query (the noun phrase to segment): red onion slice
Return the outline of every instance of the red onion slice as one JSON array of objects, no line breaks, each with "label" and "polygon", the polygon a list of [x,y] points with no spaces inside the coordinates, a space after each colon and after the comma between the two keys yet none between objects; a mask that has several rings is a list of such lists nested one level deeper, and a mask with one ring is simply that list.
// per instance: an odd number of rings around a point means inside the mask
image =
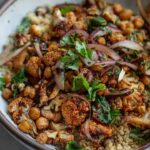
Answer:
[{"label": "red onion slice", "polygon": [[125,41],[121,41],[116,43],[111,46],[112,49],[119,48],[117,47],[122,47],[131,49],[139,51],[143,50],[142,51],[145,49],[137,43],[133,41],[127,40],[123,40]]},{"label": "red onion slice", "polygon": [[0,55],[0,66],[4,64],[9,61],[15,57],[28,47],[31,43],[29,42],[27,43],[22,47],[14,51],[11,51],[9,48],[7,51],[7,49],[3,51]]},{"label": "red onion slice", "polygon": [[115,60],[117,60],[121,59],[121,57],[111,49],[103,45],[97,44],[88,44],[88,47],[92,49],[96,49],[95,50],[103,53],[107,55]]},{"label": "red onion slice", "polygon": [[122,65],[125,65],[133,69],[133,70],[137,70],[139,68],[137,66],[128,62],[124,62],[118,61],[120,62],[116,62]]},{"label": "red onion slice", "polygon": [[41,58],[43,58],[43,55],[40,49],[40,44],[36,42],[35,44],[34,42],[35,49],[37,53],[37,55]]},{"label": "red onion slice", "polygon": [[74,33],[75,33],[83,35],[86,39],[90,36],[89,35],[86,31],[78,29],[73,29],[71,30],[64,35],[66,36],[70,35]]},{"label": "red onion slice", "polygon": [[65,75],[64,71],[57,72],[57,70],[54,74],[55,81],[57,85],[60,90],[64,90],[64,86],[65,82],[64,84],[65,80]]}]

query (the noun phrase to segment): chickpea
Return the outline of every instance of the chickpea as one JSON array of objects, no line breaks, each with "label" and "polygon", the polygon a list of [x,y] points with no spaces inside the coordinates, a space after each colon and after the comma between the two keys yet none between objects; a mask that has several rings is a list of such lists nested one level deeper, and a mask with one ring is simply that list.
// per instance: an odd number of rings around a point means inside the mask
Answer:
[{"label": "chickpea", "polygon": [[48,119],[44,118],[45,117],[41,117],[36,120],[36,125],[39,130],[42,130],[48,128],[49,124],[49,123]]},{"label": "chickpea", "polygon": [[24,90],[24,91],[23,93],[25,97],[30,97],[32,99],[35,97],[36,93],[35,89],[33,87],[27,86]]},{"label": "chickpea", "polygon": [[126,30],[126,22],[122,21],[123,22],[120,22],[119,26],[121,30],[124,30],[122,31]]},{"label": "chickpea", "polygon": [[6,73],[4,77],[5,79],[6,84],[10,83],[12,78],[11,74],[10,73]]},{"label": "chickpea", "polygon": [[128,22],[127,24],[126,22],[126,28],[134,28],[134,24],[132,22]]},{"label": "chickpea", "polygon": [[144,20],[140,17],[138,17],[134,19],[133,22],[136,28],[138,28],[138,29],[143,27],[144,25]]},{"label": "chickpea", "polygon": [[27,120],[25,120],[21,122],[18,126],[21,131],[25,133],[29,133],[31,130],[31,126]]},{"label": "chickpea", "polygon": [[104,45],[106,44],[106,41],[104,37],[99,37],[98,39],[98,43]]},{"label": "chickpea", "polygon": [[124,31],[125,34],[131,34],[134,30],[134,24],[132,22],[128,22],[127,24],[126,22],[126,27]]},{"label": "chickpea", "polygon": [[122,11],[119,16],[121,20],[126,20],[130,19],[133,14],[132,10],[128,9],[126,9]]},{"label": "chickpea", "polygon": [[40,112],[39,108],[35,107],[32,107],[29,112],[29,115],[32,120],[37,120],[40,116]]},{"label": "chickpea", "polygon": [[46,133],[41,133],[36,137],[36,141],[41,144],[46,144],[48,140],[48,137]]},{"label": "chickpea", "polygon": [[141,80],[144,84],[145,85],[149,85],[150,83],[150,77],[146,76],[143,76],[141,79]]},{"label": "chickpea", "polygon": [[102,76],[100,80],[101,80],[101,82],[105,84],[106,83],[107,83],[109,79],[108,75],[103,75],[105,76]]},{"label": "chickpea", "polygon": [[51,68],[50,67],[46,67],[44,71],[44,77],[48,79],[51,78],[52,74]]},{"label": "chickpea", "polygon": [[12,95],[13,95],[11,90],[7,88],[6,87],[3,91],[2,95],[4,99],[8,100],[8,99],[12,97]]},{"label": "chickpea", "polygon": [[109,37],[109,40],[113,43],[115,43],[119,41],[125,40],[125,37],[121,34],[123,33],[116,33],[118,32],[114,33],[116,32],[112,33]]},{"label": "chickpea", "polygon": [[123,10],[124,9],[122,5],[118,3],[117,3],[113,5],[113,9],[116,14],[118,14],[122,12]]},{"label": "chickpea", "polygon": [[144,114],[146,112],[146,108],[144,104],[143,106],[139,106],[137,109],[140,114]]},{"label": "chickpea", "polygon": [[142,33],[138,33],[137,36],[138,40],[141,42],[143,42],[145,38],[145,37]]}]

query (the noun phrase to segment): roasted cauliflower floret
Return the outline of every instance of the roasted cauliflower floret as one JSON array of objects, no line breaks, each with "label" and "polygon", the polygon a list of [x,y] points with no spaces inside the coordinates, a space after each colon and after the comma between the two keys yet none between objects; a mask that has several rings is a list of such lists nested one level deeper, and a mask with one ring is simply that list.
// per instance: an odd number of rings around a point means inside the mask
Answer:
[{"label": "roasted cauliflower floret", "polygon": [[9,113],[12,113],[10,114],[14,113],[14,112],[19,110],[20,109],[24,110],[25,111],[26,111],[31,107],[33,102],[32,99],[20,97],[19,97],[15,99],[8,105],[8,109]]},{"label": "roasted cauliflower floret", "polygon": [[61,56],[61,52],[59,51],[49,51],[51,52],[47,52],[44,56],[43,59],[46,66],[51,66],[55,65],[55,64],[57,61]]},{"label": "roasted cauliflower floret", "polygon": [[29,75],[33,76],[31,77],[39,78],[40,74],[40,69],[41,61],[39,57],[33,56],[28,60],[26,67],[26,69]]},{"label": "roasted cauliflower floret", "polygon": [[82,124],[85,120],[85,119],[88,115],[89,110],[89,106],[87,102],[83,101],[82,101],[79,99],[70,99],[72,100],[68,100],[63,103],[61,108],[62,114],[67,125],[78,126]]}]

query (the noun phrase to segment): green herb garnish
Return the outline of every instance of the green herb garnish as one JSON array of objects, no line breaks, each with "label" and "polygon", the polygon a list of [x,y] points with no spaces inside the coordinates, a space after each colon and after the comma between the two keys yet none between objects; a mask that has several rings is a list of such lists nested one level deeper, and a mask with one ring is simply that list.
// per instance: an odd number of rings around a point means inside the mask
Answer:
[{"label": "green herb garnish", "polygon": [[79,56],[75,53],[73,51],[69,50],[67,54],[65,56],[61,57],[61,60],[60,58],[61,63],[63,63],[65,69],[77,70],[76,71],[79,69],[80,61]]},{"label": "green herb garnish", "polygon": [[65,6],[60,9],[62,15],[66,15],[68,13],[72,11],[74,11],[74,7],[72,6]]},{"label": "green herb garnish", "polygon": [[29,26],[30,25],[30,21],[29,20],[26,16],[22,21],[20,25],[18,26],[17,31],[17,32],[24,33]]},{"label": "green herb garnish", "polygon": [[105,84],[102,84],[100,80],[96,80],[93,82],[92,83],[88,90],[89,98],[94,101],[95,101],[96,95],[98,91],[103,90],[106,88]]},{"label": "green herb garnish", "polygon": [[26,74],[24,69],[21,69],[18,73],[14,75],[12,79],[12,83],[17,84],[22,83],[26,81],[27,81],[27,79]]},{"label": "green herb garnish", "polygon": [[0,77],[0,91],[3,91],[4,87],[5,89],[6,82],[4,77]]},{"label": "green herb garnish", "polygon": [[97,92],[97,91],[102,90],[104,90],[106,88],[105,85],[100,82],[100,80],[97,80],[93,81],[90,85],[88,82],[86,78],[82,75],[79,75],[75,77],[73,81],[73,91],[78,91],[82,89],[86,90],[88,92],[88,96],[91,101],[95,101],[96,96]]},{"label": "green herb garnish", "polygon": [[106,26],[107,24],[107,22],[104,18],[100,17],[96,17],[90,20],[90,26],[94,26],[98,27],[99,26]]},{"label": "green herb garnish", "polygon": [[131,130],[129,136],[136,140],[143,142],[147,142],[150,138],[150,129],[144,130],[140,128],[135,128]]},{"label": "green herb garnish", "polygon": [[70,142],[66,145],[65,150],[86,150],[84,148],[80,146],[77,142],[73,141]]},{"label": "green herb garnish", "polygon": [[84,76],[83,75],[79,75],[75,77],[73,81],[73,89],[72,87],[73,91],[78,91],[82,89],[84,89],[88,91],[89,87],[90,87],[88,82]]},{"label": "green herb garnish", "polygon": [[97,95],[96,100],[99,104],[100,104],[101,108],[99,111],[99,116],[98,116],[99,118],[102,122],[108,124],[106,123],[110,123],[112,124],[116,122],[118,118],[120,118],[121,113],[120,110],[111,109],[111,108],[108,102],[105,97],[100,96],[98,97]]}]

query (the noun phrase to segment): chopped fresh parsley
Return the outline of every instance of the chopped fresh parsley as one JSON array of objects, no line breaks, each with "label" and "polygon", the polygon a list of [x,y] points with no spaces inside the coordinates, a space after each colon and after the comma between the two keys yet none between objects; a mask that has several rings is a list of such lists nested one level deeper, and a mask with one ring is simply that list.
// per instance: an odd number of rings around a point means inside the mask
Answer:
[{"label": "chopped fresh parsley", "polygon": [[141,32],[138,31],[135,31],[131,33],[128,37],[128,39],[136,42],[138,41],[137,35]]},{"label": "chopped fresh parsley", "polygon": [[75,44],[76,39],[77,41],[77,37],[74,35],[75,36],[69,35],[65,36],[60,40],[60,45],[63,46],[69,46],[67,45],[71,46],[74,46]]},{"label": "chopped fresh parsley", "polygon": [[135,128],[131,130],[129,135],[131,135],[129,136],[136,140],[143,142],[147,142],[150,138],[150,129],[144,130],[140,128]]},{"label": "chopped fresh parsley", "polygon": [[30,21],[29,20],[26,16],[22,21],[20,25],[18,26],[17,31],[21,33],[24,33],[29,26],[30,25]]},{"label": "chopped fresh parsley", "polygon": [[106,89],[105,88],[105,85],[100,82],[100,80],[97,80],[93,81],[90,85],[88,82],[86,78],[82,75],[79,75],[75,77],[73,81],[73,91],[78,91],[82,89],[84,89],[88,92],[88,96],[91,101],[95,101],[96,96],[97,92],[97,91],[102,90]]},{"label": "chopped fresh parsley", "polygon": [[112,31],[107,27],[100,27],[101,30],[108,34],[112,34]]},{"label": "chopped fresh parsley", "polygon": [[111,108],[108,102],[105,97],[100,96],[98,97],[97,95],[96,100],[99,104],[100,104],[101,108],[99,111],[99,116],[98,116],[99,118],[102,122],[108,124],[106,123],[111,123],[111,124],[115,123],[118,118],[119,118],[121,114],[120,110],[111,109]]},{"label": "chopped fresh parsley", "polygon": [[93,82],[92,83],[88,90],[89,98],[90,99],[93,101],[95,101],[96,95],[99,90],[104,90],[106,88],[105,84],[102,84],[100,80],[96,80]]},{"label": "chopped fresh parsley", "polygon": [[92,53],[91,49],[88,49],[85,43],[80,41],[76,41],[75,44],[75,48],[80,55],[85,58],[90,59],[92,58]]},{"label": "chopped fresh parsley", "polygon": [[66,145],[65,150],[86,150],[84,148],[80,146],[77,142],[73,141],[70,142]]},{"label": "chopped fresh parsley", "polygon": [[26,74],[24,69],[21,69],[19,72],[14,75],[12,79],[12,83],[17,84],[22,83],[26,81],[27,81],[27,79]]},{"label": "chopped fresh parsley", "polygon": [[88,81],[86,79],[83,75],[79,75],[75,77],[73,81],[73,89],[72,87],[73,91],[78,91],[82,89],[88,90],[90,86],[89,85]]},{"label": "chopped fresh parsley", "polygon": [[107,25],[107,21],[105,19],[101,17],[96,17],[90,20],[90,26],[94,26],[97,27],[102,26],[106,26]]},{"label": "chopped fresh parsley", "polygon": [[62,62],[64,67],[66,69],[76,70],[76,72],[79,68],[80,62],[79,56],[75,53],[73,51],[69,50],[67,54],[65,56],[61,57],[60,62],[61,60],[61,64]]},{"label": "chopped fresh parsley", "polygon": [[74,7],[72,6],[65,6],[60,9],[62,15],[66,15],[68,13],[72,11],[74,11]]},{"label": "chopped fresh parsley", "polygon": [[4,77],[0,77],[0,91],[2,91],[5,87],[6,84],[5,79]]}]

